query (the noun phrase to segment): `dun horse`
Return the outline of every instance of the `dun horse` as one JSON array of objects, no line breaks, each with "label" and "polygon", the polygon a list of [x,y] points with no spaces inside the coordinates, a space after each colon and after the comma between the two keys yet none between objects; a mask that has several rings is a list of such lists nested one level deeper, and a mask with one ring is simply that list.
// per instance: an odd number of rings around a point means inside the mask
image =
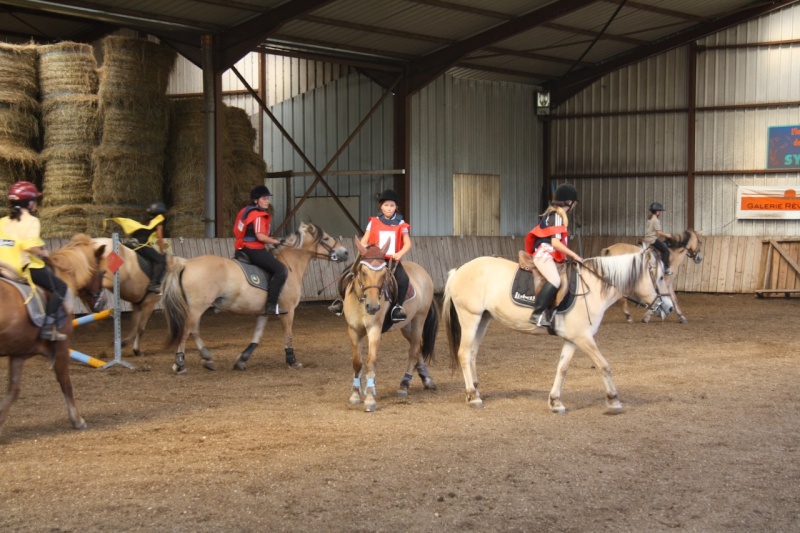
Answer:
[{"label": "dun horse", "polygon": [[[251,286],[241,267],[234,260],[214,255],[204,255],[188,260],[174,256],[163,283],[163,300],[170,336],[170,345],[178,344],[173,371],[177,373],[186,373],[184,349],[188,336],[192,335],[204,361],[204,367],[211,370],[216,369],[210,351],[199,336],[199,324],[203,313],[210,307],[242,315],[259,315],[251,343],[237,358],[234,365],[235,369],[242,370],[260,341],[268,317],[263,315],[267,294],[265,290]],[[302,293],[302,279],[311,260],[319,258],[335,261],[347,261],[348,253],[346,248],[316,225],[304,223],[276,252],[276,257],[288,267],[288,278],[280,295],[279,306],[289,312],[280,316],[283,325],[286,361],[290,367],[303,366],[296,361],[293,346],[292,329],[294,314]]]},{"label": "dun horse", "polygon": [[[364,247],[357,237],[355,242],[361,258],[355,269],[344,300],[344,313],[352,346],[354,375],[350,405],[360,405],[364,394],[364,411],[373,412],[377,409],[375,377],[375,368],[382,331],[393,331],[400,330],[409,343],[408,365],[397,395],[406,396],[414,370],[418,372],[425,389],[435,389],[436,385],[429,375],[425,363],[432,360],[439,318],[438,309],[433,301],[433,283],[428,273],[418,264],[407,261],[403,263],[414,292],[403,304],[407,317],[403,322],[396,323],[386,322],[391,299],[397,291],[397,286],[384,258],[388,247],[388,242],[381,250],[375,246]],[[368,340],[368,350],[366,362],[361,357],[362,343],[365,336]],[[366,366],[366,374],[362,375],[363,366]],[[362,388],[362,377],[366,381]]]},{"label": "dun horse", "polygon": [[[121,341],[124,347],[133,339],[133,353],[137,356],[141,355],[140,342],[148,322],[161,296],[147,290],[150,283],[150,278],[141,268],[138,253],[124,245],[120,245],[118,253],[125,263],[119,268],[120,295],[121,299],[131,303],[133,311],[131,317],[132,327],[131,332]],[[96,238],[92,240],[99,246],[105,246],[105,252],[106,258],[113,249],[113,241],[109,238]],[[113,273],[107,271],[104,281],[104,287],[113,290]]]},{"label": "dun horse", "polygon": [[[606,394],[606,406],[613,413],[623,409],[612,379],[609,364],[599,351],[594,338],[607,308],[622,297],[635,296],[655,312],[666,315],[672,312],[673,305],[666,284],[660,259],[654,251],[649,249],[641,253],[614,257],[587,258],[578,273],[574,305],[562,314],[556,314],[553,321],[554,333],[565,339],[548,402],[553,413],[566,413],[561,398],[562,386],[576,348],[583,350],[602,373]],[[482,257],[473,260],[450,272],[444,294],[443,317],[453,365],[460,365],[464,378],[469,406],[484,407],[478,388],[476,360],[478,350],[492,317],[508,328],[532,334],[547,334],[549,330],[529,323],[530,309],[513,303],[511,296],[512,281],[518,269],[518,263],[500,258]]]},{"label": "dun horse", "polygon": [[38,339],[40,329],[31,322],[24,304],[24,298],[16,287],[4,281],[0,281],[0,330],[0,356],[9,357],[9,384],[7,392],[0,405],[0,435],[11,406],[19,396],[22,370],[25,361],[34,355],[44,355],[49,357],[66,402],[68,414],[74,428],[83,429],[87,427],[76,406],[69,374],[69,354],[68,345],[72,332],[71,309],[72,295],[83,291],[91,294],[92,310],[97,310],[104,305],[102,279],[105,267],[102,248],[96,250],[88,235],[78,234],[68,244],[51,254],[50,261],[55,272],[69,287],[66,306],[69,312],[60,331],[68,336],[67,341],[55,343]]},{"label": "dun horse", "polygon": [[[694,231],[688,228],[683,234],[681,241],[676,243],[672,242],[667,243],[670,248],[670,264],[673,272],[677,273],[680,266],[687,256],[697,264],[701,263],[703,259],[701,251],[702,243],[699,238],[703,231]],[[624,243],[617,243],[601,250],[601,256],[618,255],[628,253],[636,253],[642,250],[641,246]],[[680,308],[674,291],[673,282],[675,274],[666,276],[667,283],[680,323],[687,323],[688,321]],[[628,306],[627,300],[622,300],[622,307],[628,323],[633,322]],[[653,312],[647,310],[641,321],[648,324]]]}]

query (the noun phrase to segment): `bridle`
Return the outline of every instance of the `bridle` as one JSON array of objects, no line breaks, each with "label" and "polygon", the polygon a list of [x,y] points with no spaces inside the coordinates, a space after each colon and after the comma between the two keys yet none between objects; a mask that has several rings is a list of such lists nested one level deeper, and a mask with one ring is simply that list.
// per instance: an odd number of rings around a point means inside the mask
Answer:
[{"label": "bridle", "polygon": [[[91,303],[91,310],[95,313],[98,309],[104,294],[103,279],[106,271],[99,268],[95,268],[89,283],[84,287],[79,290],[79,294],[85,294],[89,296],[89,300]],[[98,287],[97,291],[89,288],[89,287]]]},{"label": "bridle", "polygon": [[[358,301],[362,303],[366,300],[366,291],[372,289],[378,290],[378,302],[382,299],[389,299],[389,284],[392,277],[386,274],[391,273],[387,267],[387,263],[383,255],[371,257],[371,256],[362,257],[359,262],[359,266],[355,281],[358,288],[356,295]],[[362,273],[364,266],[375,273],[385,269],[388,271],[383,275],[381,285],[364,285],[364,277]]]},{"label": "bridle", "polygon": [[[315,237],[315,249],[310,252],[315,259],[326,259],[333,262],[338,262],[339,258],[333,246],[325,242],[326,238],[334,239],[331,237],[326,235],[320,227],[316,226],[310,226],[314,229],[308,232]],[[317,251],[316,246],[320,246],[327,252],[324,253]]]}]

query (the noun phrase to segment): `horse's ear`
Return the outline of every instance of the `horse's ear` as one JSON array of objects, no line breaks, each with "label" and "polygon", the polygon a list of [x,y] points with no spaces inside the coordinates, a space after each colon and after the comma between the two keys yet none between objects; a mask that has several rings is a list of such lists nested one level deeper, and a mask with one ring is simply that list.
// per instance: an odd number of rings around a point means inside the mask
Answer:
[{"label": "horse's ear", "polygon": [[361,240],[356,236],[354,239],[355,244],[357,251],[358,249],[359,254],[363,256],[366,252],[366,248],[362,245]]},{"label": "horse's ear", "polygon": [[96,259],[100,260],[103,256],[105,252],[106,245],[104,244],[103,244],[95,250],[95,255]]},{"label": "horse's ear", "polygon": [[389,248],[391,244],[391,241],[387,240],[384,245],[384,246],[381,247],[381,251],[384,256],[386,255]]}]

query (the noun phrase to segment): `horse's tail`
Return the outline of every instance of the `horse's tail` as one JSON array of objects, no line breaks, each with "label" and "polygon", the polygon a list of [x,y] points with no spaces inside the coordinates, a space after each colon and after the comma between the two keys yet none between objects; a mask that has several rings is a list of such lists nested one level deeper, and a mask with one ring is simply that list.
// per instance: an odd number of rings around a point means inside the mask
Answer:
[{"label": "horse's tail", "polygon": [[163,293],[162,300],[162,305],[166,315],[169,332],[169,339],[166,344],[168,348],[174,347],[183,336],[189,309],[188,303],[181,282],[181,278],[185,265],[185,258],[173,257],[164,280],[162,288]]},{"label": "horse's tail", "polygon": [[443,304],[442,317],[444,326],[446,331],[451,359],[451,366],[454,370],[458,365],[458,349],[461,339],[461,327],[455,307],[452,302],[451,287],[456,269],[453,269],[448,272],[448,279],[445,286]]},{"label": "horse's tail", "polygon": [[422,354],[426,363],[431,363],[434,359],[434,352],[435,342],[438,330],[439,318],[439,309],[435,298],[433,298],[423,327],[422,338]]}]

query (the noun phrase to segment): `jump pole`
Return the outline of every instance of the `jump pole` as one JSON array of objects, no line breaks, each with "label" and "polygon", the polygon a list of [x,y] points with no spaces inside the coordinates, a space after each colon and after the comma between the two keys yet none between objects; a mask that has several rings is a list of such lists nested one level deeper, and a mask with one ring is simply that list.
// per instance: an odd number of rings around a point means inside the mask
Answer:
[{"label": "jump pole", "polygon": [[[114,315],[114,309],[107,309],[100,312],[91,314],[78,318],[72,320],[73,327],[77,327],[83,325],[108,318]],[[103,366],[105,362],[73,349],[69,349],[70,358],[78,362],[85,364],[94,368],[99,368]]]},{"label": "jump pole", "polygon": [[100,368],[105,365],[105,361],[100,360],[77,351],[72,349],[69,349],[70,358],[76,361],[87,365],[93,368]]},{"label": "jump pole", "polygon": [[123,263],[122,259],[119,255],[119,236],[116,232],[112,234],[113,251],[112,253],[115,259],[109,267],[114,272],[113,281],[113,309],[116,311],[113,313],[114,323],[114,360],[104,364],[101,368],[106,369],[118,364],[130,369],[135,369],[134,365],[121,359],[121,312],[119,312],[121,307],[120,298],[120,290],[119,269]]}]

